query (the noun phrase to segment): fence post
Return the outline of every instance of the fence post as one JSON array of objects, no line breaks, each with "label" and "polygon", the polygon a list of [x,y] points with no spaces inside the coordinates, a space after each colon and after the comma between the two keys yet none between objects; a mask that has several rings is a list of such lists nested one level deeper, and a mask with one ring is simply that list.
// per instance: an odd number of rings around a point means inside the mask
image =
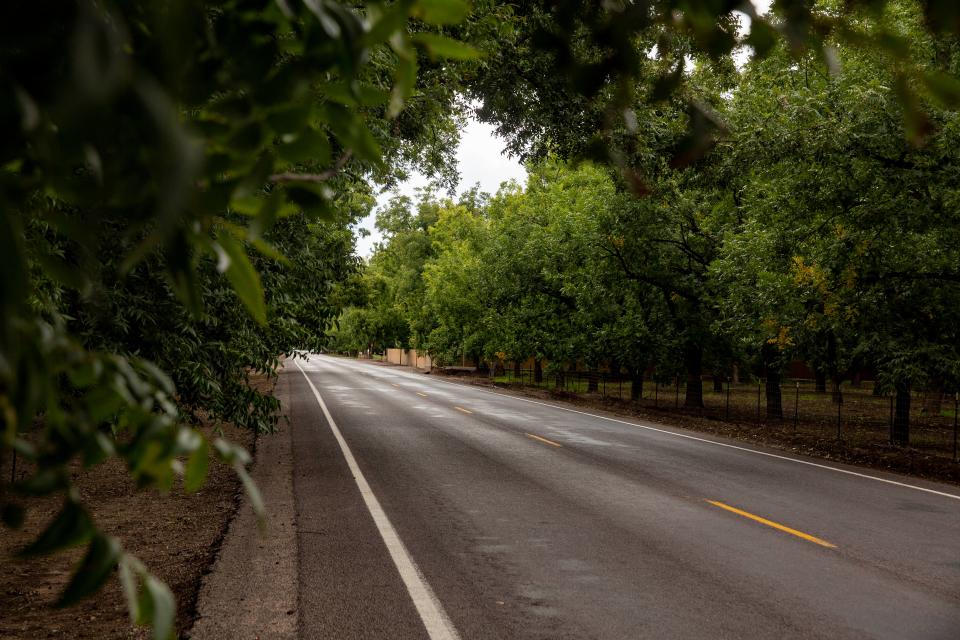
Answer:
[{"label": "fence post", "polygon": [[659,382],[655,380],[655,408],[658,408],[658,402],[659,386]]},{"label": "fence post", "polygon": [[796,380],[795,405],[794,428],[794,432],[796,432],[798,428],[798,412],[799,400],[800,382]]},{"label": "fence post", "polygon": [[675,402],[675,409],[679,409],[679,397],[680,383],[679,376],[676,376]]},{"label": "fence post", "polygon": [[731,383],[728,377],[727,383],[726,396],[726,405],[725,410],[726,416],[726,420],[729,421],[730,417],[730,403]]},{"label": "fence post", "polygon": [[840,390],[840,386],[838,383],[838,400],[837,405],[838,409],[837,416],[837,440],[840,441],[842,440],[842,412],[843,398],[842,393]]},{"label": "fence post", "polygon": [[894,419],[894,395],[890,394],[889,411],[889,443],[893,444],[894,439],[893,435]]},{"label": "fence post", "polygon": [[954,463],[960,462],[960,458],[958,458],[958,408],[960,408],[960,392],[955,392],[954,428],[953,433],[953,459]]},{"label": "fence post", "polygon": [[762,384],[762,380],[758,379],[758,383],[757,406],[757,424],[760,424],[761,418],[761,400]]}]

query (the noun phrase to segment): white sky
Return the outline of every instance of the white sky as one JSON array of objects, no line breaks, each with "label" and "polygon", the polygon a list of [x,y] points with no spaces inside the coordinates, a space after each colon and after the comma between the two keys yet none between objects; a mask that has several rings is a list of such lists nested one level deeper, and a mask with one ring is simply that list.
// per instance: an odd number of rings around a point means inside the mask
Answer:
[{"label": "white sky", "polygon": [[[479,183],[480,189],[494,195],[502,183],[512,179],[524,185],[526,179],[526,169],[515,159],[504,155],[504,142],[494,134],[494,127],[470,118],[461,134],[461,140],[456,154],[460,175],[460,182],[457,189],[458,195]],[[376,210],[385,205],[393,195],[393,192],[387,192],[377,197],[377,206],[373,213],[362,220],[358,226],[372,232],[368,237],[357,237],[356,254],[362,257],[369,257],[373,249],[373,244],[382,238],[374,226]],[[399,186],[399,193],[414,197],[416,188],[426,186],[429,181],[425,176],[416,173]]]},{"label": "white sky", "polygon": [[[470,118],[461,136],[457,157],[461,179],[457,189],[458,194],[479,183],[481,190],[492,194],[496,192],[502,183],[512,179],[522,184],[526,181],[526,171],[518,161],[505,155],[503,141],[495,136],[493,127]],[[366,237],[358,237],[356,251],[358,255],[365,258],[371,255],[374,243],[382,239],[374,226],[376,210],[385,205],[394,194],[387,192],[379,196],[374,212],[359,223],[358,227],[367,229],[371,233]],[[415,174],[397,188],[400,193],[414,197],[416,188],[428,185],[428,179],[421,174]],[[762,15],[768,11],[772,0],[752,0],[758,14]],[[738,66],[742,68],[749,56],[749,50],[741,49],[735,56]],[[743,35],[749,32],[750,18],[740,13],[743,24]]]}]

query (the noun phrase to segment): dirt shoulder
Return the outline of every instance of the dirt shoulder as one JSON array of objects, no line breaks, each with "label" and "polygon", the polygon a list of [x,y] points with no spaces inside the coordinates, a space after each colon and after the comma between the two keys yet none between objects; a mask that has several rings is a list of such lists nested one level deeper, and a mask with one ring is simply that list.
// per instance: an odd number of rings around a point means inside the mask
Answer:
[{"label": "dirt shoulder", "polygon": [[[205,576],[197,603],[196,620],[188,635],[193,640],[248,638],[292,638],[298,635],[298,545],[292,471],[293,458],[290,421],[281,421],[277,432],[259,439],[256,458],[251,474],[261,493],[266,511],[265,521],[259,524],[246,495],[224,539],[211,572]],[[290,387],[287,373],[280,374],[274,393],[280,400],[284,415],[289,415]]]},{"label": "dirt shoulder", "polygon": [[[792,453],[938,481],[960,484],[960,466],[947,458],[916,449],[883,444],[857,444],[804,430],[794,430],[792,423],[788,421],[778,424],[730,422],[677,409],[659,410],[620,399],[560,392],[515,384],[495,384],[487,378],[478,378],[456,375],[445,375],[434,371],[429,375],[460,383],[492,388],[500,392],[525,397],[562,402],[581,408],[602,411],[614,415],[646,420],[778,449]],[[384,363],[375,363],[384,366],[398,366]]]},{"label": "dirt shoulder", "polygon": [[[237,478],[230,468],[211,460],[208,480],[199,492],[188,495],[178,488],[165,495],[152,490],[137,490],[123,464],[116,459],[74,476],[85,503],[91,506],[96,522],[109,534],[119,538],[126,549],[138,557],[175,592],[178,605],[177,622],[180,632],[192,623],[201,579],[211,566],[227,527],[240,502],[241,488]],[[38,535],[59,510],[60,499],[46,498],[29,502],[27,520],[21,530],[0,529],[0,556],[3,568],[0,575],[0,639],[85,638],[109,639],[149,637],[147,630],[131,626],[118,581],[115,576],[95,595],[74,607],[59,609],[51,608],[83,553],[83,549],[29,560],[16,560],[13,554]],[[228,426],[223,426],[223,436],[252,450],[256,442],[251,431]],[[213,428],[202,429],[213,436]]]}]

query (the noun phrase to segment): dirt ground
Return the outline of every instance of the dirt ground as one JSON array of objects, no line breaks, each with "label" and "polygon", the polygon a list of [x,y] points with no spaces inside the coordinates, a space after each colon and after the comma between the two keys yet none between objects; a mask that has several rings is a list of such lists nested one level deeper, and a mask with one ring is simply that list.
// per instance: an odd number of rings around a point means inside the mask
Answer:
[{"label": "dirt ground", "polygon": [[[517,384],[492,384],[489,378],[453,375],[444,377],[470,384],[493,386],[512,393],[535,398],[561,400],[581,407],[594,408],[625,416],[639,418],[772,447],[794,453],[926,478],[960,484],[960,464],[953,463],[951,459],[922,448],[897,447],[860,434],[853,425],[846,425],[842,440],[837,441],[832,428],[825,428],[818,422],[802,423],[796,431],[791,420],[773,424],[748,421],[724,421],[712,416],[697,415],[680,409],[668,408],[658,409],[615,398],[555,391]],[[442,375],[434,371],[433,376]]]},{"label": "dirt ground", "polygon": [[[230,467],[211,461],[207,482],[198,493],[187,495],[179,488],[163,496],[153,490],[136,490],[121,462],[115,459],[75,476],[85,503],[91,506],[96,521],[108,534],[118,537],[126,549],[138,557],[173,590],[177,598],[177,623],[179,631],[188,628],[193,619],[198,589],[203,575],[210,570],[226,528],[237,507],[241,490],[239,482]],[[131,626],[117,579],[112,577],[99,593],[77,605],[66,609],[53,609],[51,605],[65,585],[73,567],[83,555],[83,549],[27,560],[15,559],[13,554],[34,538],[55,515],[60,505],[59,498],[43,498],[29,503],[26,525],[19,531],[0,528],[0,639],[87,638],[109,639],[149,637],[148,630]],[[223,427],[223,436],[252,450],[256,442],[252,432],[227,425]],[[214,431],[210,428],[204,428],[208,436]]]}]

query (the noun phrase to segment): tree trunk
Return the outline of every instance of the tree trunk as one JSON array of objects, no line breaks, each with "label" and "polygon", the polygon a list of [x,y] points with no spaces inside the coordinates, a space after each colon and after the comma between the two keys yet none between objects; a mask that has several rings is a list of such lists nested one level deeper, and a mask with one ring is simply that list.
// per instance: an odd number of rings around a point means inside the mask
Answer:
[{"label": "tree trunk", "polygon": [[543,380],[542,361],[537,357],[534,361],[534,383],[541,383]]},{"label": "tree trunk", "polygon": [[895,410],[893,426],[891,434],[891,438],[894,444],[902,446],[908,446],[909,441],[910,408],[911,402],[910,387],[908,383],[897,383],[896,388]]},{"label": "tree trunk", "polygon": [[615,358],[611,358],[609,362],[609,371],[613,379],[620,379],[621,368],[621,364],[619,360]]},{"label": "tree trunk", "polygon": [[513,364],[513,371],[515,379],[520,379],[522,376],[522,362],[516,359]]},{"label": "tree trunk", "polygon": [[853,374],[850,387],[855,388],[861,388],[862,382],[862,372],[858,370]]},{"label": "tree trunk", "polygon": [[818,370],[815,373],[815,391],[818,393],[826,393],[826,381],[827,377],[825,372]]},{"label": "tree trunk", "polygon": [[691,346],[686,349],[685,356],[685,363],[687,371],[687,383],[684,406],[690,408],[703,409],[702,365],[702,349],[698,346]]},{"label": "tree trunk", "polygon": [[767,371],[765,391],[766,393],[766,412],[767,418],[780,421],[783,419],[783,409],[780,371],[774,367],[769,367]]},{"label": "tree trunk", "polygon": [[719,375],[713,375],[713,391],[716,393],[723,393],[724,390],[722,377]]},{"label": "tree trunk", "polygon": [[587,392],[598,392],[598,386],[599,377],[597,369],[595,367],[591,367],[588,373],[588,385]]},{"label": "tree trunk", "polygon": [[644,379],[644,370],[638,367],[631,371],[631,400],[635,402],[642,399]]},{"label": "tree trunk", "polygon": [[738,365],[734,364],[731,368],[731,380],[732,384],[736,385],[740,383],[739,374],[739,369]]}]

